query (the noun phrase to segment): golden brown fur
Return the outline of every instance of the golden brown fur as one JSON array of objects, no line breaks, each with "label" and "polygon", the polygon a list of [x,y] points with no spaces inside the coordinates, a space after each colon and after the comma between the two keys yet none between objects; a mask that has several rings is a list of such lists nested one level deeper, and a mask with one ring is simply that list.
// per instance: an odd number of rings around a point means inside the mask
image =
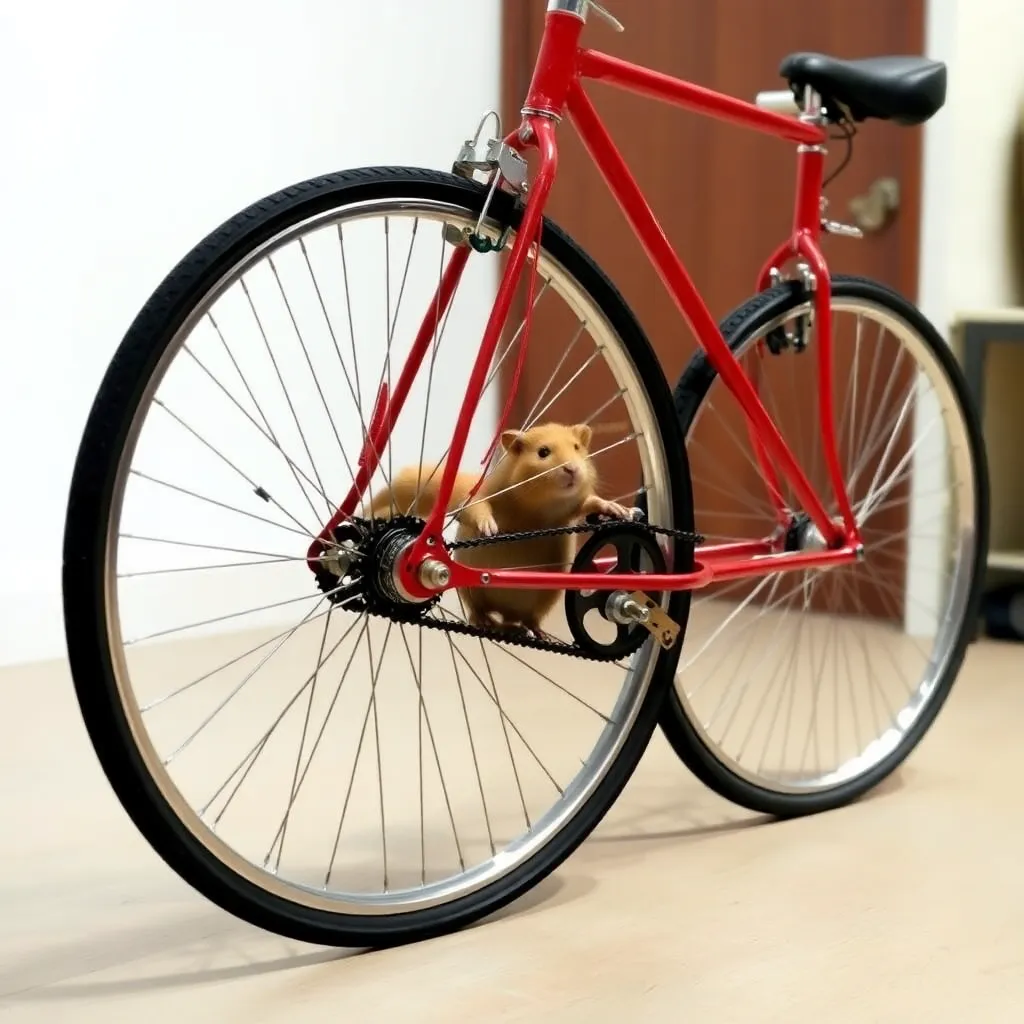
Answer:
[{"label": "golden brown fur", "polygon": [[[502,436],[503,455],[468,505],[465,500],[478,478],[472,473],[458,473],[448,511],[465,506],[458,514],[458,539],[569,525],[591,513],[628,517],[626,508],[595,495],[596,473],[588,449],[592,434],[590,426],[548,423],[523,431],[505,431]],[[524,628],[536,632],[559,598],[561,591],[475,587],[459,590],[470,623],[482,627]],[[488,545],[458,551],[457,561],[480,568],[534,568],[552,571],[568,570],[573,558],[573,537],[565,535]],[[427,517],[437,499],[443,467],[406,467],[395,476],[391,488],[374,495],[370,515],[381,517],[404,513]]]}]

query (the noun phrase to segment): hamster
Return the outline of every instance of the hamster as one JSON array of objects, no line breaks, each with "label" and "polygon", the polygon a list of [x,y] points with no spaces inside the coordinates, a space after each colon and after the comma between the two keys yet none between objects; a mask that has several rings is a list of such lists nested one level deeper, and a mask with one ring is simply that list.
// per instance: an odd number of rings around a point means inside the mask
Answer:
[{"label": "hamster", "polygon": [[[596,495],[596,472],[588,453],[592,434],[590,426],[547,423],[522,431],[507,430],[500,435],[504,453],[470,502],[465,501],[478,476],[459,472],[448,507],[449,512],[466,505],[457,515],[457,539],[566,526],[594,513],[629,519],[629,509]],[[479,628],[525,630],[539,635],[541,621],[553,609],[563,591],[552,589],[534,590],[480,587],[458,590],[470,622]],[[556,535],[462,549],[455,553],[456,561],[479,568],[528,568],[549,572],[567,571],[574,557],[573,535]],[[441,467],[407,467],[396,474],[391,487],[374,495],[370,510],[371,517],[389,517],[394,512],[427,516],[438,497]],[[418,486],[429,477],[428,481],[417,498]]]}]

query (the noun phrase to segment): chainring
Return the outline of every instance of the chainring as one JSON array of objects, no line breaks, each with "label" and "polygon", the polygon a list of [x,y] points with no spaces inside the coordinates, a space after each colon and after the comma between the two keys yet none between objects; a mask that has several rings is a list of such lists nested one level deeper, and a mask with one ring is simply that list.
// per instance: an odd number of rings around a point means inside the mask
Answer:
[{"label": "chainring", "polygon": [[[616,660],[636,653],[650,636],[647,630],[637,622],[626,624],[615,621],[607,612],[609,602],[617,590],[569,590],[565,591],[565,614],[570,631],[578,647],[608,660]],[[640,523],[621,523],[596,532],[582,545],[570,570],[577,573],[598,571],[592,561],[596,554],[609,548],[614,549],[616,561],[608,574],[667,573],[667,567],[664,555],[653,534]],[[594,636],[587,624],[587,615],[596,610],[603,621],[615,628],[615,638],[606,641]],[[662,593],[649,593],[652,600],[660,604]]]}]

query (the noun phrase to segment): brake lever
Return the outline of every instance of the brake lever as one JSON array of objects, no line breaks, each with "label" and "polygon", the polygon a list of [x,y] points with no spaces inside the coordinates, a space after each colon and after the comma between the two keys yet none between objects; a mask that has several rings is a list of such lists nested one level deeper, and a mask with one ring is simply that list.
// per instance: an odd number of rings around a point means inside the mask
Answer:
[{"label": "brake lever", "polygon": [[617,32],[625,32],[625,27],[614,15],[595,0],[589,0],[589,6],[613,28]]}]

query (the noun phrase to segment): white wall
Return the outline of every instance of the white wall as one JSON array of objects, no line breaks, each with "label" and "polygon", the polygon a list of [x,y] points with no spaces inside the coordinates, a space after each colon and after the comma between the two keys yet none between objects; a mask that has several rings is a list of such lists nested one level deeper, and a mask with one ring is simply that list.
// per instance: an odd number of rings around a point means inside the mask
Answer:
[{"label": "white wall", "polygon": [[499,0],[366,3],[355,0],[179,0],[161,5],[121,0],[58,1],[46,4],[5,4],[0,12],[0,90],[6,98],[0,193],[4,198],[0,255],[0,430],[2,453],[0,567],[0,663],[60,655],[63,651],[59,577],[63,514],[70,471],[88,407],[115,346],[140,305],[174,263],[215,225],[262,195],[312,175],[354,166],[395,163],[447,168],[484,109],[499,103]]},{"label": "white wall", "polygon": [[950,71],[946,109],[925,128],[923,213],[919,302],[943,333],[958,310],[995,308],[1019,301],[1019,285],[1014,278],[1013,241],[1010,212],[1012,146],[1024,103],[1024,4],[1018,0],[929,0],[926,30],[926,50],[930,56],[947,61]]},{"label": "white wall", "polygon": [[[1015,247],[1011,194],[1023,186],[1012,160],[1014,142],[1024,111],[1024,3],[1019,0],[929,0],[926,52],[949,63],[950,73],[947,107],[925,130],[920,289],[919,300],[923,310],[946,337],[957,313],[1024,304]],[[1024,426],[1019,404],[1024,384],[1024,354],[1018,348],[994,349],[989,361],[985,429],[992,482],[992,547],[1024,548],[1024,523],[1018,511],[1024,504],[1024,475],[1020,471],[1020,439]]]}]

